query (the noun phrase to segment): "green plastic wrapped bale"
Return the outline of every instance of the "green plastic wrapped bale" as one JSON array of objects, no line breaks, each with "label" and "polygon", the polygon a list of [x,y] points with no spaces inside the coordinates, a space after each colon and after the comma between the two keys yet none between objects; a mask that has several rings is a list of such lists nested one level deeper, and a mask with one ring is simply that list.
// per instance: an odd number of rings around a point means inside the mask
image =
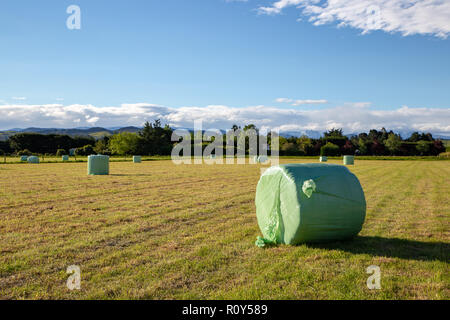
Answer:
[{"label": "green plastic wrapped bale", "polygon": [[63,155],[62,157],[62,161],[69,161],[69,156],[67,155]]},{"label": "green plastic wrapped bale", "polygon": [[258,222],[264,238],[259,237],[256,244],[261,247],[267,244],[289,244],[293,245],[310,242],[322,242],[347,239],[354,237],[361,231],[365,219],[366,209],[366,203],[364,193],[358,179],[345,166],[329,164],[317,164],[290,164],[272,167],[263,173],[257,186],[255,203]]},{"label": "green plastic wrapped bale", "polygon": [[320,162],[327,162],[328,160],[329,159],[325,156],[321,156],[320,158]]},{"label": "green plastic wrapped bale", "polygon": [[100,155],[92,155],[88,157],[88,175],[108,175],[109,173],[109,158],[108,156]]},{"label": "green plastic wrapped bale", "polygon": [[25,162],[28,160],[28,156],[21,156],[20,161]]},{"label": "green plastic wrapped bale", "polygon": [[344,157],[343,161],[344,165],[354,165],[354,156],[344,156]]},{"label": "green plastic wrapped bale", "polygon": [[35,156],[31,156],[27,158],[28,163],[35,164],[39,164],[40,162],[39,157]]},{"label": "green plastic wrapped bale", "polygon": [[136,163],[141,163],[142,161],[142,160],[141,156],[133,156],[133,162]]}]

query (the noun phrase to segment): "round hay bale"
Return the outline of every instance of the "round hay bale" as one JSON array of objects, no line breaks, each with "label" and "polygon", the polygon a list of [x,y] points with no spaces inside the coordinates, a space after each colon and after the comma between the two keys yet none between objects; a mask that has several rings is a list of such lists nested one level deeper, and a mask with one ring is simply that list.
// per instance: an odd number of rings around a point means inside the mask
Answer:
[{"label": "round hay bale", "polygon": [[22,162],[26,162],[28,160],[28,156],[21,156],[20,161]]},{"label": "round hay bale", "polygon": [[63,155],[62,157],[62,161],[69,161],[69,156],[67,155]]},{"label": "round hay bale", "polygon": [[320,162],[327,162],[328,160],[329,159],[325,156],[321,156],[320,158]]},{"label": "round hay bale", "polygon": [[31,156],[27,158],[27,162],[33,164],[39,164],[40,162],[39,157],[35,156]]},{"label": "round hay bale", "polygon": [[344,156],[343,161],[344,165],[354,165],[354,156],[350,156],[346,155],[348,156]]},{"label": "round hay bale", "polygon": [[92,155],[88,157],[88,175],[109,175],[109,157],[104,155]]},{"label": "round hay bale", "polygon": [[360,183],[356,176],[343,166],[331,164],[319,164],[290,164],[272,167],[263,173],[257,187],[255,200],[258,223],[264,238],[258,238],[257,245],[262,247],[266,244],[289,244],[293,245],[308,242],[322,242],[352,238],[360,232],[365,219],[366,211],[366,203],[364,193]]},{"label": "round hay bale", "polygon": [[141,163],[142,161],[142,157],[140,156],[133,156],[133,163]]}]

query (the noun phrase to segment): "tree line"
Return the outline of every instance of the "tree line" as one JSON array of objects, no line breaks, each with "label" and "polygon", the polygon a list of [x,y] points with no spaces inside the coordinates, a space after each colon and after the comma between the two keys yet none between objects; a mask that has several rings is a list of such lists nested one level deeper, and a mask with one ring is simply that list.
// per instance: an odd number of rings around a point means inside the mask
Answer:
[{"label": "tree line", "polygon": [[[71,154],[85,156],[93,154],[118,155],[170,155],[173,148],[179,141],[172,141],[174,130],[167,125],[162,126],[161,121],[157,120],[152,123],[146,122],[142,130],[137,133],[123,132],[97,139],[83,136],[73,137],[67,135],[26,133],[19,133],[11,137],[6,141],[0,141],[0,154],[31,155],[31,154],[54,155]],[[279,155],[284,156],[317,156],[368,155],[383,156],[387,155],[398,156],[435,156],[447,151],[442,141],[434,138],[430,133],[424,133],[414,132],[409,138],[404,139],[398,134],[384,129],[374,130],[349,137],[344,135],[342,129],[332,129],[325,132],[321,138],[315,139],[306,136],[285,138],[281,136],[279,140]],[[245,153],[250,154],[250,140],[255,134],[260,148],[259,140],[267,141],[267,149],[271,150],[271,133],[266,137],[261,135],[255,125],[251,124],[242,128],[236,125],[231,128],[235,134],[234,141],[234,146],[238,146],[238,141],[242,136],[245,140]],[[200,139],[203,149],[213,142],[214,138],[209,141],[204,141]],[[195,141],[194,133],[190,132],[193,150]],[[226,143],[226,134],[223,134],[224,150],[228,147]],[[226,150],[222,153],[226,155]]]},{"label": "tree line", "polygon": [[385,156],[436,156],[446,151],[443,141],[433,138],[432,134],[415,132],[408,139],[403,139],[400,135],[382,128],[381,130],[370,130],[369,133],[362,133],[348,137],[344,135],[342,129],[333,129],[324,133],[323,137],[316,139],[311,139],[305,136],[300,137],[280,138],[280,153],[286,155],[318,155],[331,156],[354,155]]}]

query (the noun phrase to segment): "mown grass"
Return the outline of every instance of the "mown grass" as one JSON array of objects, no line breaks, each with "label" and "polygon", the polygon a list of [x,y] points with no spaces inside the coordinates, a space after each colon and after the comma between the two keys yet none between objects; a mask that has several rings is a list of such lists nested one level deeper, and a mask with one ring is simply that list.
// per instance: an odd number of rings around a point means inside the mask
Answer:
[{"label": "mown grass", "polygon": [[[282,246],[260,249],[253,245],[259,233],[255,215],[254,196],[261,165],[177,166],[168,161],[152,161],[140,164],[112,162],[110,176],[86,176],[86,163],[25,165],[13,164],[0,166],[0,297],[7,299],[285,299],[450,299],[449,259],[450,167],[446,161],[358,161],[351,169],[360,179],[367,198],[367,219],[361,234],[353,241],[316,245]],[[81,268],[81,291],[71,291],[66,288],[66,267],[78,264]],[[381,269],[381,290],[368,290],[366,268],[377,264]],[[285,159],[281,162],[311,162],[316,160]]]}]

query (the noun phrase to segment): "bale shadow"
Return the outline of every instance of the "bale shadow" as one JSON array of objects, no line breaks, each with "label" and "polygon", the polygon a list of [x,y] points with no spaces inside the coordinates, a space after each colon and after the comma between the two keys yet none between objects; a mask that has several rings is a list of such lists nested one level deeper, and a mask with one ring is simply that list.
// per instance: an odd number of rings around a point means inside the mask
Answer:
[{"label": "bale shadow", "polygon": [[340,241],[332,243],[321,243],[307,244],[308,247],[315,248],[340,250],[356,254],[368,254],[373,256],[397,258],[410,260],[429,261],[437,260],[448,263],[450,262],[450,243],[440,242],[423,242],[411,240],[392,238],[375,237],[369,236],[358,236],[353,239],[346,241]]}]

